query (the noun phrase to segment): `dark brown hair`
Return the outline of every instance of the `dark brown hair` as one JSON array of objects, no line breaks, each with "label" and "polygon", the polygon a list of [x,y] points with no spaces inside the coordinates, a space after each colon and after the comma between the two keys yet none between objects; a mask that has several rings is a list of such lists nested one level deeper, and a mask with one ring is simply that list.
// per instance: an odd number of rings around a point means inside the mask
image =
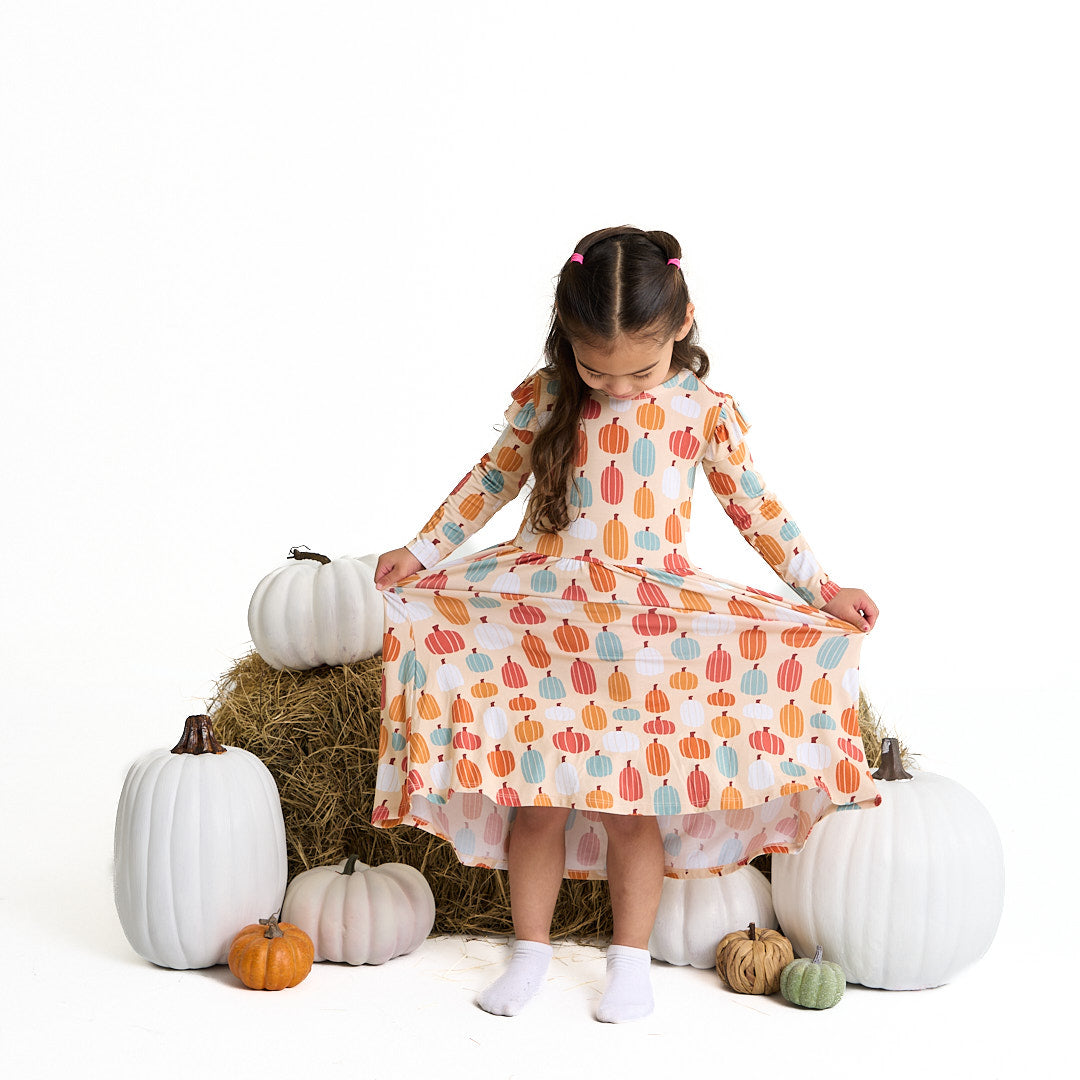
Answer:
[{"label": "dark brown hair", "polygon": [[[597,349],[613,348],[619,335],[664,343],[678,331],[685,320],[689,295],[682,271],[667,260],[681,257],[681,246],[672,234],[626,226],[598,230],[582,238],[573,250],[583,256],[581,264],[568,258],[558,277],[550,325],[544,349],[546,363],[540,370],[543,377],[558,379],[559,389],[548,422],[537,434],[531,447],[534,485],[525,510],[525,522],[533,532],[552,532],[568,528],[570,517],[567,496],[573,472],[581,410],[588,390],[577,372],[572,340]],[[696,320],[685,337],[673,343],[672,366],[705,377],[710,367],[706,352],[698,345]]]}]

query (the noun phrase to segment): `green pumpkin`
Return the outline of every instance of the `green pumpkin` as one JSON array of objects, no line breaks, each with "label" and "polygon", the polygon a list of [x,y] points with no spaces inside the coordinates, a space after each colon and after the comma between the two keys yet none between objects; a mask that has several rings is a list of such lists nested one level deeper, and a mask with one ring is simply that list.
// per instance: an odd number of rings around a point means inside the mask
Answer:
[{"label": "green pumpkin", "polygon": [[780,990],[783,997],[794,1004],[808,1008],[825,1009],[834,1006],[843,995],[846,985],[845,974],[837,963],[822,962],[823,947],[818,945],[813,959],[795,959],[783,968],[780,978]]}]

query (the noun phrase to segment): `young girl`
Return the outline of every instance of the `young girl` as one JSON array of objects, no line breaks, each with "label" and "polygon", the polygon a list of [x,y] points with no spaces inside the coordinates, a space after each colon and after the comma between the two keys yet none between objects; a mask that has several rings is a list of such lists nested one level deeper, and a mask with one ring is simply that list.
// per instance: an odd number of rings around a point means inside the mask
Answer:
[{"label": "young girl", "polygon": [[[381,555],[375,577],[385,599],[383,728],[373,823],[381,827],[411,824],[449,839],[463,864],[508,868],[515,946],[508,968],[478,999],[489,1013],[515,1015],[541,986],[552,953],[548,934],[562,878],[608,878],[615,925],[598,1019],[614,1023],[646,1016],[652,1009],[648,944],[665,876],[679,878],[733,871],[764,851],[798,852],[814,823],[839,805],[855,810],[878,801],[858,733],[859,645],[879,614],[865,591],[839,587],[822,571],[793,518],[764,484],[742,437],[748,427],[731,395],[711,388],[674,236],[622,226],[583,237],[560,272],[543,368],[515,388],[502,435],[406,546]],[[700,472],[744,537],[799,597],[795,601],[716,578],[687,559],[690,498]],[[534,477],[523,523],[514,539],[463,559],[443,561],[524,485]]]}]

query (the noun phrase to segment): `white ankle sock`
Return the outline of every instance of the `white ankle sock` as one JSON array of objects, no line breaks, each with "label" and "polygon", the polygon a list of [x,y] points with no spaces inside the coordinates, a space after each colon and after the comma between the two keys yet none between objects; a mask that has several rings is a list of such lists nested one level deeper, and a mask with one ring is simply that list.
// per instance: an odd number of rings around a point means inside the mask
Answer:
[{"label": "white ankle sock", "polygon": [[515,941],[514,951],[506,971],[480,994],[477,1001],[481,1008],[492,1014],[509,1016],[518,1014],[540,988],[553,953],[552,946],[548,943],[525,940]]},{"label": "white ankle sock", "polygon": [[603,1022],[616,1023],[634,1020],[648,1015],[653,1011],[654,1003],[650,977],[651,956],[648,950],[619,945],[609,945],[607,952],[607,983],[605,991],[597,1009],[596,1018]]}]

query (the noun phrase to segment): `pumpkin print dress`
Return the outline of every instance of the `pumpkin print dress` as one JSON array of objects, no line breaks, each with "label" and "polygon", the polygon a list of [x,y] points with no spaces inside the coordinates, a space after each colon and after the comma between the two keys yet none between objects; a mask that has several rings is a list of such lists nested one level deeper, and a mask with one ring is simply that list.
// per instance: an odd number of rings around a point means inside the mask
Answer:
[{"label": "pumpkin print dress", "polygon": [[[796,524],[756,471],[743,437],[748,427],[733,399],[685,371],[630,400],[589,388],[580,422],[569,528],[556,534],[534,534],[523,524],[512,540],[456,560],[446,557],[520,490],[530,474],[530,444],[550,413],[559,382],[541,371],[516,387],[501,437],[457,486],[408,546],[426,568],[386,590],[380,747],[372,821],[377,827],[416,826],[449,840],[463,864],[506,868],[508,835],[517,806],[567,807],[565,878],[606,878],[606,836],[599,813],[656,815],[670,877],[696,877],[732,871],[763,852],[798,852],[816,821],[834,810],[857,811],[879,801],[862,746],[857,716],[861,630],[819,610],[839,589],[824,574]],[[700,472],[737,528],[805,604],[717,578],[690,562],[685,554],[695,476]]]}]

